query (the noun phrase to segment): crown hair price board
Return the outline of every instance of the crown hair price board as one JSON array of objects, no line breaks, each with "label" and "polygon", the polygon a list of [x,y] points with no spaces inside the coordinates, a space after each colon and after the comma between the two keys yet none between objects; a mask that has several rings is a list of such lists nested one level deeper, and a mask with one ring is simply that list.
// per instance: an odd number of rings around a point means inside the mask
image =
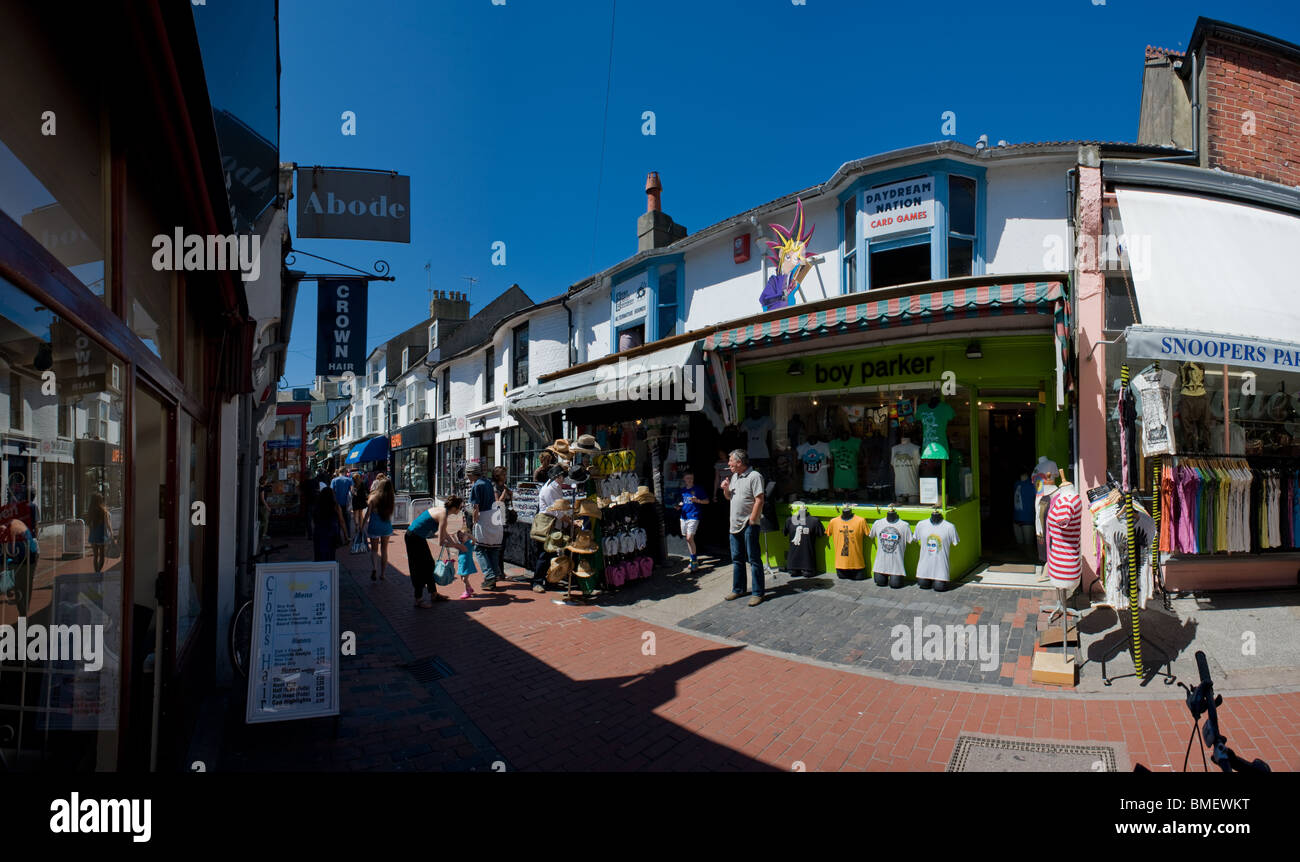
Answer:
[{"label": "crown hair price board", "polygon": [[250,653],[246,723],[255,723],[339,715],[339,679],[340,637],[338,617],[338,562],[292,562],[257,565],[253,603],[253,635]]}]

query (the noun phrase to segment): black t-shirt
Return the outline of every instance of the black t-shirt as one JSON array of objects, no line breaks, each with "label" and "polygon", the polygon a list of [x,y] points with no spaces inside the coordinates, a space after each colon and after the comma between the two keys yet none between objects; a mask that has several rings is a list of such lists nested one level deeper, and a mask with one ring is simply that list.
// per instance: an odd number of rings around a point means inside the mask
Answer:
[{"label": "black t-shirt", "polygon": [[821,556],[815,552],[815,540],[825,536],[825,530],[818,518],[807,515],[802,526],[796,525],[793,519],[788,519],[783,533],[791,540],[786,557],[786,568],[791,571],[812,571],[820,573],[822,569]]}]

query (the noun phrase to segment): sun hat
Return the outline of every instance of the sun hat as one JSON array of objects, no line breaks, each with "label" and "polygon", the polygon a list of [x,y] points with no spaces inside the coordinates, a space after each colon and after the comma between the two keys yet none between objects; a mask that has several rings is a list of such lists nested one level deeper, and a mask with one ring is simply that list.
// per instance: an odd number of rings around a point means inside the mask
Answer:
[{"label": "sun hat", "polygon": [[578,561],[575,573],[579,578],[591,578],[595,576],[594,569],[590,559],[584,558]]},{"label": "sun hat", "polygon": [[565,498],[560,499],[555,501],[546,511],[562,512],[569,511],[572,509],[571,501]]},{"label": "sun hat", "polygon": [[589,498],[585,498],[578,503],[577,515],[580,517],[590,517],[600,519],[602,515],[600,508],[595,499]]},{"label": "sun hat", "polygon": [[602,451],[594,436],[590,434],[583,434],[578,437],[576,442],[573,447],[573,451],[589,454],[596,454]]},{"label": "sun hat", "polygon": [[567,543],[566,538],[563,532],[558,530],[550,533],[544,545],[544,551],[550,553],[557,553],[563,550]]},{"label": "sun hat", "polygon": [[557,583],[565,579],[573,570],[573,561],[571,557],[567,556],[557,556],[551,563],[548,569],[547,577],[547,581],[551,583]]},{"label": "sun hat", "polygon": [[647,504],[656,502],[656,498],[647,486],[638,486],[633,499],[638,503]]},{"label": "sun hat", "polygon": [[595,553],[599,550],[595,544],[591,531],[585,530],[579,532],[578,536],[567,545],[567,550],[578,553],[587,554]]},{"label": "sun hat", "polygon": [[571,459],[572,455],[568,439],[561,438],[554,441],[552,445],[547,447],[546,451],[551,451],[559,458],[566,461]]}]

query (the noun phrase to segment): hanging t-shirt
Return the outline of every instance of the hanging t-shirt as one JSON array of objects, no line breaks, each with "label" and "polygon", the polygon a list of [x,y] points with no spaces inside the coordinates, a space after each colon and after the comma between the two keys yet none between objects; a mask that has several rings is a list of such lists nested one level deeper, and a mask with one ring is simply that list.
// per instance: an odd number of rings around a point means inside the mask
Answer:
[{"label": "hanging t-shirt", "polygon": [[768,416],[746,418],[739,426],[747,433],[747,452],[750,459],[766,459],[770,457],[767,442],[767,434],[773,427],[773,420]]},{"label": "hanging t-shirt", "polygon": [[1035,491],[1033,483],[1026,478],[1016,484],[1013,497],[1013,522],[1017,524],[1030,524],[1034,522],[1034,503]]},{"label": "hanging t-shirt", "polygon": [[959,543],[957,530],[949,521],[945,520],[936,525],[928,518],[917,524],[913,537],[920,545],[919,560],[916,575],[918,579],[949,580],[949,552],[951,547]]},{"label": "hanging t-shirt", "polygon": [[1142,417],[1141,444],[1144,456],[1173,453],[1174,449],[1172,418],[1172,393],[1177,377],[1174,373],[1151,366],[1134,377],[1130,384],[1140,400]]},{"label": "hanging t-shirt", "polygon": [[856,570],[866,569],[865,542],[870,534],[866,521],[858,515],[854,515],[846,521],[841,515],[831,519],[827,528],[835,554],[835,565],[837,569]]},{"label": "hanging t-shirt", "polygon": [[1061,586],[1081,579],[1082,559],[1080,551],[1081,500],[1076,489],[1071,485],[1062,487],[1054,494],[1046,516],[1047,574]]},{"label": "hanging t-shirt", "polygon": [[901,519],[891,522],[886,518],[875,521],[871,529],[871,535],[875,540],[877,550],[873,570],[875,574],[905,575],[904,554],[907,546],[912,541],[913,535],[906,522]]},{"label": "hanging t-shirt", "polygon": [[862,441],[854,436],[846,439],[836,439],[831,441],[829,446],[833,461],[833,484],[834,488],[853,490],[858,488],[858,456]]},{"label": "hanging t-shirt", "polygon": [[786,559],[786,568],[791,571],[807,571],[820,573],[822,567],[820,555],[813,553],[816,539],[823,537],[826,533],[819,519],[805,513],[804,524],[798,524],[793,517],[787,520],[784,531],[789,541]]},{"label": "hanging t-shirt", "polygon": [[808,491],[823,491],[829,489],[831,450],[825,442],[820,442],[816,444],[804,443],[797,448],[798,461],[803,477],[803,490]]},{"label": "hanging t-shirt", "polygon": [[[1128,608],[1128,543],[1121,505],[1099,514],[1094,523],[1094,528],[1102,537],[1105,549],[1105,564],[1104,603],[1116,609]],[[1151,515],[1135,502],[1133,506],[1133,530],[1137,551],[1139,608],[1145,608],[1147,600],[1154,596],[1151,547],[1155,537],[1155,523]]]},{"label": "hanging t-shirt", "polygon": [[945,460],[949,458],[946,430],[948,424],[955,415],[953,407],[941,401],[932,408],[928,403],[918,407],[916,413],[922,428],[922,451],[920,457],[924,459],[940,459]]},{"label": "hanging t-shirt", "polygon": [[895,445],[891,451],[891,461],[894,471],[895,495],[900,496],[917,496],[919,492],[918,472],[919,468],[919,447],[909,442]]}]

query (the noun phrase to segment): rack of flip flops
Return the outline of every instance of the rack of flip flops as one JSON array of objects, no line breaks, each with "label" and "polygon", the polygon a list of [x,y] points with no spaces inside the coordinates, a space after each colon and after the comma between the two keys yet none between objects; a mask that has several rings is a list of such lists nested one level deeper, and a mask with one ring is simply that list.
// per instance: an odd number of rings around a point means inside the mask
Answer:
[{"label": "rack of flip flops", "polygon": [[647,550],[648,532],[639,525],[641,504],[655,504],[655,497],[648,487],[639,484],[635,455],[632,450],[615,450],[595,456],[592,461],[593,477],[597,484],[600,509],[602,513],[602,533],[601,542],[605,584],[613,590],[636,581],[649,578],[653,570],[653,561]]}]

